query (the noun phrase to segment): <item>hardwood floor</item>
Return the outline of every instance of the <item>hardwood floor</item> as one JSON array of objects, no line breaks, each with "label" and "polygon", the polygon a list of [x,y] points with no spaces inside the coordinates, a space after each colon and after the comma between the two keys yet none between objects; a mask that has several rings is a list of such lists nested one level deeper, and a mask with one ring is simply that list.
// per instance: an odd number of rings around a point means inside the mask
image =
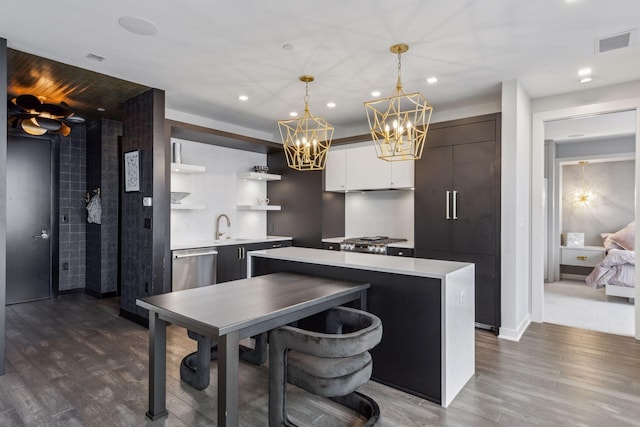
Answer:
[{"label": "hardwood floor", "polygon": [[[216,424],[216,362],[212,363],[212,384],[201,393],[180,382],[178,365],[184,355],[195,350],[195,342],[187,338],[185,330],[174,326],[168,328],[167,396],[168,418],[152,422],[143,417],[147,407],[147,330],[118,316],[117,299],[99,300],[76,293],[53,300],[7,306],[6,354],[7,372],[0,379],[0,426],[211,426]],[[476,331],[476,374],[447,409],[374,382],[370,382],[361,390],[380,403],[384,426],[640,426],[640,343],[630,338],[548,324],[532,324],[519,343],[504,341],[485,331]],[[289,387],[290,417],[300,425],[325,426],[360,425],[361,421],[351,412],[332,402]],[[240,424],[248,427],[267,425],[267,369],[240,362]]]}]

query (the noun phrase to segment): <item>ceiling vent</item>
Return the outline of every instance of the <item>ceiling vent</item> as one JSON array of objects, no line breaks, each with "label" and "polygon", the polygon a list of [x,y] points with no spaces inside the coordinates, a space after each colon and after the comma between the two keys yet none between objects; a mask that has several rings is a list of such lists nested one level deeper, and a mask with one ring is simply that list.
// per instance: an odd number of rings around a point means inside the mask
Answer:
[{"label": "ceiling vent", "polygon": [[596,53],[603,53],[615,50],[629,47],[633,43],[635,36],[635,30],[627,31],[626,32],[614,35],[601,38],[595,40],[595,49]]}]

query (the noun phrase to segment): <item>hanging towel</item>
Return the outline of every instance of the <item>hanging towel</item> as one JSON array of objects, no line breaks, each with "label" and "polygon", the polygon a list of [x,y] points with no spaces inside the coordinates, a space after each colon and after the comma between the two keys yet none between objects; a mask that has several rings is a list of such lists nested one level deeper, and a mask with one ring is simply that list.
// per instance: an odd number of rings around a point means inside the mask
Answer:
[{"label": "hanging towel", "polygon": [[88,214],[88,222],[91,223],[101,224],[101,202],[100,195],[97,194],[92,197],[87,206]]}]

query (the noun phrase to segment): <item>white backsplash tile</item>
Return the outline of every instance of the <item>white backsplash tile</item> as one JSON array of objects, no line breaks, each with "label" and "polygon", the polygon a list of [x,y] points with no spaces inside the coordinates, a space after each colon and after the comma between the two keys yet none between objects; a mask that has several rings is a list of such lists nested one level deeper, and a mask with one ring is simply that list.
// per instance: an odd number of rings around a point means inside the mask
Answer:
[{"label": "white backsplash tile", "polygon": [[[215,224],[217,216],[224,213],[230,217],[231,225],[228,235],[235,238],[250,237],[264,237],[266,233],[266,211],[236,211],[236,205],[255,204],[258,197],[266,197],[266,182],[246,180],[239,177],[240,173],[252,171],[254,165],[265,165],[267,161],[266,154],[256,153],[172,138],[172,142],[180,142],[182,146],[182,163],[206,166],[206,172],[193,174],[171,173],[171,191],[184,191],[192,194],[182,201],[182,204],[200,204],[206,207],[201,210],[171,210],[171,238],[174,242],[183,241],[213,240],[215,236]],[[221,220],[221,231],[227,231],[226,221]]]},{"label": "white backsplash tile", "polygon": [[414,240],[414,191],[370,191],[368,192],[350,192],[345,195],[345,237],[354,237],[383,235],[395,238],[404,238],[408,240]]}]

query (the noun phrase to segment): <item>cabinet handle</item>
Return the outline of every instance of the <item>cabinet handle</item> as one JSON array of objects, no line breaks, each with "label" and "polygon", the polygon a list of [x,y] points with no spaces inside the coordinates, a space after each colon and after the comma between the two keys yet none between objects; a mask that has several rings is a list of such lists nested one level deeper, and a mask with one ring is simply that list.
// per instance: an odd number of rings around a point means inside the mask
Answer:
[{"label": "cabinet handle", "polygon": [[577,259],[581,261],[583,261],[587,260],[587,256],[576,256],[576,260]]},{"label": "cabinet handle", "polygon": [[398,255],[402,256],[404,254],[402,253],[404,252],[400,251],[399,250]]},{"label": "cabinet handle", "polygon": [[446,218],[447,220],[451,219],[450,214],[450,208],[449,210],[450,204],[450,191],[447,190],[446,193]]},{"label": "cabinet handle", "polygon": [[273,243],[272,248],[277,248],[282,247],[282,244],[274,244]]},{"label": "cabinet handle", "polygon": [[458,219],[457,214],[457,196],[458,192],[457,191],[453,191],[453,219],[456,220]]}]

